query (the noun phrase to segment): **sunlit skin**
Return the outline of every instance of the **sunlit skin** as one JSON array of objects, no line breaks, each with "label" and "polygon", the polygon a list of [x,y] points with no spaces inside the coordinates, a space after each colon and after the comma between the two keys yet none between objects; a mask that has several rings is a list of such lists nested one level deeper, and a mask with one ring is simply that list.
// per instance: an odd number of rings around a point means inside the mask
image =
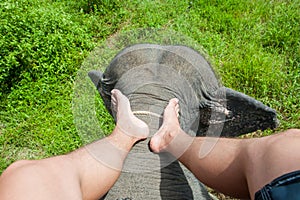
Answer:
[{"label": "sunlit skin", "polygon": [[48,200],[82,199],[87,200],[98,199],[106,193],[111,188],[118,178],[122,169],[124,159],[135,143],[140,140],[144,139],[148,136],[149,132],[148,126],[142,121],[135,117],[132,113],[128,99],[118,90],[112,90],[112,104],[117,116],[117,124],[111,135],[70,153],[70,154],[48,158],[40,160],[26,160],[18,161],[9,166],[3,173],[0,178],[0,200],[26,199],[31,200],[38,199]]},{"label": "sunlit skin", "polygon": [[[254,199],[255,192],[274,179],[286,173],[298,170],[300,169],[300,154],[295,152],[300,152],[300,130],[296,129],[292,129],[285,132],[261,138],[245,139],[212,138],[200,137],[192,137],[187,134],[181,129],[177,118],[179,109],[178,99],[171,99],[164,113],[163,123],[160,129],[152,138],[150,142],[150,146],[153,152],[159,153],[165,151],[169,152],[175,156],[202,182],[210,187],[228,195],[239,198],[249,198]],[[210,152],[206,152],[204,157],[201,153],[203,144],[210,142],[215,145]]]},{"label": "sunlit skin", "polygon": [[[300,130],[292,129],[285,132],[261,138],[245,139],[212,138],[200,137],[191,137],[181,129],[178,121],[179,103],[177,99],[171,99],[164,112],[163,123],[159,130],[150,141],[150,148],[155,153],[167,151],[175,156],[203,183],[227,195],[240,198],[254,198],[255,192],[274,179],[286,173],[300,169],[300,155],[294,152],[299,152]],[[100,198],[112,187],[120,175],[125,158],[135,143],[148,137],[149,129],[145,123],[134,116],[130,108],[129,100],[118,90],[112,90],[112,103],[117,119],[117,124],[111,135],[88,145],[68,154],[39,160],[26,160],[18,161],[9,166],[2,174],[0,178],[0,200],[26,199],[82,199],[87,200]],[[211,150],[202,154],[204,143],[216,144]]]}]

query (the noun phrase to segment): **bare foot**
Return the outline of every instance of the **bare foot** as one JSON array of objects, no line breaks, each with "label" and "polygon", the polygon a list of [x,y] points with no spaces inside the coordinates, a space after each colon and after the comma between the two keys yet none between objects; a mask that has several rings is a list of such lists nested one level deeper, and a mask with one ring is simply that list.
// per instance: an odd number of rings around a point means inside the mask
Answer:
[{"label": "bare foot", "polygon": [[170,143],[180,131],[181,130],[178,119],[179,108],[178,99],[174,98],[170,100],[168,105],[167,106],[164,111],[163,120],[163,124],[155,135],[151,138],[150,143],[150,147],[153,152],[158,153],[164,151],[168,151],[167,147]]},{"label": "bare foot", "polygon": [[119,90],[115,89],[114,88],[111,92],[112,96],[111,97],[111,101],[113,109],[116,113],[116,118],[117,122],[116,126],[125,134],[135,138],[138,140],[145,139],[149,134],[149,129],[147,124],[141,120],[134,116],[130,107],[130,103],[127,97],[120,92]]}]

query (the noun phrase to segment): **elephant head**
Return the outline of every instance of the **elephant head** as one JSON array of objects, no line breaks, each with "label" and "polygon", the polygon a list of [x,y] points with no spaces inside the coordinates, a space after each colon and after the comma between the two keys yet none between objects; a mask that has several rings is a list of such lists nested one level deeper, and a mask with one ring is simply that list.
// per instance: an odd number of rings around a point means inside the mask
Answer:
[{"label": "elephant head", "polygon": [[[277,125],[276,112],[253,98],[246,95],[222,86],[218,80],[216,75],[209,63],[201,54],[191,48],[183,46],[163,46],[151,44],[138,44],[126,48],[117,55],[103,73],[99,71],[90,71],[89,75],[100,94],[108,111],[113,115],[110,103],[112,89],[117,88],[129,98],[134,114],[147,123],[150,129],[150,136],[157,131],[161,124],[163,111],[169,100],[175,97],[179,99],[180,109],[179,121],[183,130],[193,136],[223,136],[232,137],[262,129],[275,128]],[[187,169],[168,154],[154,154],[149,151],[147,144],[149,139],[135,145],[127,159],[121,177],[104,198],[111,199],[210,199],[207,191]]]}]

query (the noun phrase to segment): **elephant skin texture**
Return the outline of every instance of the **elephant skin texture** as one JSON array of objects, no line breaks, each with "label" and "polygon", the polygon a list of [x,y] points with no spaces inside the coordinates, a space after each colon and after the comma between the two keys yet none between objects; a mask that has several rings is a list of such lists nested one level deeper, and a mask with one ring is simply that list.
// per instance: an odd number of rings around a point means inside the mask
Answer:
[{"label": "elephant skin texture", "polygon": [[278,124],[275,111],[255,99],[244,94],[222,86],[219,81],[209,62],[198,52],[186,46],[163,46],[151,44],[138,44],[126,48],[116,55],[104,72],[96,71],[90,71],[89,76],[99,92],[108,111],[114,116],[111,107],[111,90],[115,88],[119,90],[128,97],[131,104],[131,108],[135,115],[147,123],[150,129],[150,135],[147,140],[137,143],[129,154],[120,177],[116,183],[103,199],[115,200],[128,199],[161,199],[165,200],[178,199],[211,199],[204,185],[197,180],[192,173],[168,153],[155,154],[150,151],[148,145],[150,137],[160,128],[163,111],[170,99],[175,97],[179,99],[180,108],[179,119],[181,128],[190,135],[195,136],[218,137],[233,137],[258,130],[263,130],[269,128],[275,128]]}]

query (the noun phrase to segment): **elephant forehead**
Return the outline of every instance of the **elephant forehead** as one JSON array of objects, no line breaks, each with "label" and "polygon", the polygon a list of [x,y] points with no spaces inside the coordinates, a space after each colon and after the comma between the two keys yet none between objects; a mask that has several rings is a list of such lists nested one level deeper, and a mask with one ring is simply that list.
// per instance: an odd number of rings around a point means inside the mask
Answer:
[{"label": "elephant forehead", "polygon": [[[147,63],[131,69],[124,73],[119,79],[116,85],[122,86],[125,92],[132,93],[140,88],[142,88],[148,85],[160,85],[161,88],[171,88],[179,93],[182,93],[187,95],[191,95],[195,96],[195,93],[192,87],[187,80],[180,72],[176,71],[170,66],[162,64],[151,63]],[[156,91],[156,93],[161,94],[161,91]]]},{"label": "elephant forehead", "polygon": [[[197,93],[201,94],[201,90],[207,90],[212,92],[219,88],[219,83],[213,70],[210,65],[203,56],[194,50],[190,48],[183,46],[164,46],[148,44],[140,44],[129,47],[125,49],[115,57],[109,66],[106,70],[104,74],[105,77],[108,77],[112,80],[117,80],[122,77],[124,73],[145,64],[154,63],[166,65],[172,68],[176,71],[183,77],[187,80]],[[167,79],[171,80],[171,76]]]},{"label": "elephant forehead", "polygon": [[164,109],[170,99],[175,97],[179,99],[180,105],[180,121],[183,129],[189,130],[193,122],[199,114],[199,100],[195,92],[187,80],[171,67],[159,64],[149,63],[130,70],[123,74],[114,87],[119,89],[129,98],[131,105],[133,111],[148,111],[152,113],[156,113],[158,115],[162,115]]}]

